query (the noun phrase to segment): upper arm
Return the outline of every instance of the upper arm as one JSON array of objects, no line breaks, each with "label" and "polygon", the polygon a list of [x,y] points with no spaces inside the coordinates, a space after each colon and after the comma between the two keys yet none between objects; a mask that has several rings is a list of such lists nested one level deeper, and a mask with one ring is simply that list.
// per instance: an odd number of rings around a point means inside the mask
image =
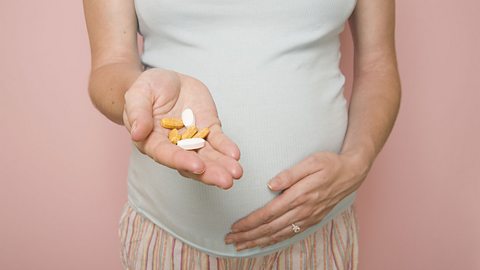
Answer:
[{"label": "upper arm", "polygon": [[137,43],[137,22],[134,4],[134,0],[83,0],[85,17],[89,36],[92,60],[92,70],[113,63],[130,63],[136,65],[140,65]]},{"label": "upper arm", "polygon": [[361,74],[362,72],[377,71],[381,71],[391,67],[396,69],[397,63],[396,63],[395,40],[394,36],[395,30],[395,0],[357,0],[357,5],[349,20],[351,30],[354,44],[354,65],[355,73]]}]

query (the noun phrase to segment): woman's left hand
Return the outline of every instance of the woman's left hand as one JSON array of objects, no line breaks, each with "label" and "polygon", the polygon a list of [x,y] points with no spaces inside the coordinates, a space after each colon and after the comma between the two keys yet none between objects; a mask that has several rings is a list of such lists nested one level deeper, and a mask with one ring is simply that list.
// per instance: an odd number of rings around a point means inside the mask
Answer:
[{"label": "woman's left hand", "polygon": [[311,155],[294,166],[281,172],[269,182],[272,191],[282,191],[278,196],[261,208],[254,211],[247,216],[236,221],[232,226],[232,232],[226,235],[225,240],[227,244],[235,243],[237,251],[257,246],[264,247],[294,236],[291,224],[295,223],[303,231],[321,221],[324,216],[340,201],[359,187],[365,178],[374,160],[366,160],[350,154],[339,154],[331,152],[318,152]]}]

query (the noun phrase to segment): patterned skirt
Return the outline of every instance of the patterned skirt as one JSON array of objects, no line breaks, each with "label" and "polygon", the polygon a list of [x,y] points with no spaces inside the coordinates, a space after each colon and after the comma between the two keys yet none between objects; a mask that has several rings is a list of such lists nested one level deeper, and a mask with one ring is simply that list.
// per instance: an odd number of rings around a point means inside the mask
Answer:
[{"label": "patterned skirt", "polygon": [[175,238],[140,213],[136,212],[127,202],[123,208],[119,224],[118,232],[120,240],[120,256],[124,269],[133,270],[172,270],[176,269],[185,270],[266,270],[270,269],[289,270],[309,269],[314,270],[320,269],[325,270],[358,270],[358,225],[354,205],[352,205],[309,236],[285,248],[264,256],[240,258],[222,257],[212,256],[186,244]]}]

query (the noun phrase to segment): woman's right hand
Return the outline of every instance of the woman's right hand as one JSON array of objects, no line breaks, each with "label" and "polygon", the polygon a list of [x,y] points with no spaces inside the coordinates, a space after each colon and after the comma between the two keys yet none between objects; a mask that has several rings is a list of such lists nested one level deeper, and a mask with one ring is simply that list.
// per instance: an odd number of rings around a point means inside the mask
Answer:
[{"label": "woman's right hand", "polygon": [[[213,99],[206,85],[191,76],[170,70],[159,68],[145,70],[125,93],[125,104],[123,114],[123,122],[129,132],[134,143],[141,153],[147,155],[157,162],[161,164],[177,170],[182,176],[198,180],[209,185],[214,185],[224,189],[230,188],[233,184],[233,179],[239,179],[244,172],[238,161],[240,157],[240,152],[237,145],[222,132],[221,125]],[[194,151],[182,149],[168,140],[168,130],[160,125],[160,119],[165,118],[180,118],[183,110],[188,107],[195,113],[196,126],[200,128],[208,127],[210,131],[207,138],[205,147]]]}]

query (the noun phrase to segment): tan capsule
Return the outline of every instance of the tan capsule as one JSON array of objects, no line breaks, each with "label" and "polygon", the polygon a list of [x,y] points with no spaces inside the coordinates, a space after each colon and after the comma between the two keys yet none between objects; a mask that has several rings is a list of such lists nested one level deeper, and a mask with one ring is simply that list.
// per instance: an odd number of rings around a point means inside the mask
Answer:
[{"label": "tan capsule", "polygon": [[172,143],[176,144],[181,138],[181,137],[177,129],[173,129],[169,132],[168,137],[168,138]]},{"label": "tan capsule", "polygon": [[205,127],[194,135],[193,138],[200,138],[205,139],[205,137],[209,134],[209,130],[208,127]]},{"label": "tan capsule", "polygon": [[178,134],[177,135],[175,139],[175,143],[178,144],[178,141],[182,140],[181,139],[181,134],[180,133]]},{"label": "tan capsule", "polygon": [[179,129],[183,127],[184,125],[182,120],[177,118],[164,118],[162,119],[161,120],[161,126],[168,129]]},{"label": "tan capsule", "polygon": [[181,139],[185,139],[192,138],[198,130],[196,126],[190,126],[190,128],[189,126],[183,134],[182,133]]}]

